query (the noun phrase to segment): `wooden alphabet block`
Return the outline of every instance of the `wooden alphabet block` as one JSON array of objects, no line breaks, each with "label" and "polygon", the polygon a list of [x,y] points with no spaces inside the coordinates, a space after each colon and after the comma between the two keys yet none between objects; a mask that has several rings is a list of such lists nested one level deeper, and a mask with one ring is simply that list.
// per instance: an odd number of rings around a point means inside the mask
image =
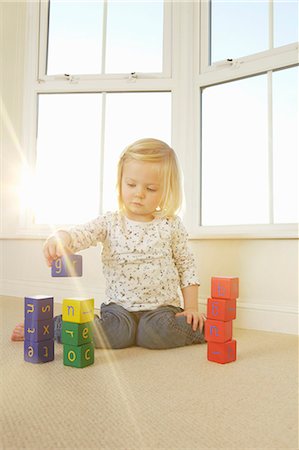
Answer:
[{"label": "wooden alphabet block", "polygon": [[207,319],[205,322],[205,337],[206,341],[210,342],[223,342],[221,343],[228,341],[232,339],[232,321],[226,321],[228,322]]},{"label": "wooden alphabet block", "polygon": [[239,296],[239,278],[235,277],[212,277],[211,282],[211,297],[219,299],[219,298],[228,299],[237,299]]},{"label": "wooden alphabet block", "polygon": [[25,297],[24,302],[24,313],[25,321],[34,319],[35,320],[44,320],[49,319],[53,317],[53,297],[46,296],[40,295],[35,295],[37,296]]},{"label": "wooden alphabet block", "polygon": [[65,366],[71,366],[79,368],[83,368],[90,365],[94,363],[94,347],[93,343],[89,343],[79,346],[75,346],[64,344],[63,349],[63,361]]},{"label": "wooden alphabet block", "polygon": [[208,341],[207,350],[207,357],[209,361],[217,362],[218,363],[223,364],[235,361],[236,359],[236,340],[231,340],[223,343],[209,342]]},{"label": "wooden alphabet block", "polygon": [[90,322],[79,324],[71,322],[64,322],[63,320],[62,325],[61,339],[63,344],[67,344],[75,346],[79,346],[87,343],[92,342],[92,330]]},{"label": "wooden alphabet block", "polygon": [[83,323],[89,322],[93,321],[94,317],[94,299],[86,298],[73,298],[71,299],[64,299],[62,307],[62,320],[66,322]]},{"label": "wooden alphabet block", "polygon": [[51,268],[51,273],[52,277],[78,277],[82,276],[82,255],[69,254],[59,258],[53,261]]},{"label": "wooden alphabet block", "polygon": [[208,298],[207,309],[207,317],[208,319],[224,321],[234,320],[236,317],[236,299],[220,299]]},{"label": "wooden alphabet block", "polygon": [[54,360],[54,340],[50,340],[38,342],[28,341],[30,340],[24,340],[24,359],[26,362],[37,363],[42,363],[49,362]]},{"label": "wooden alphabet block", "polygon": [[24,326],[24,339],[30,341],[35,342],[42,341],[46,341],[54,338],[54,325],[53,318],[45,320],[26,319]]}]

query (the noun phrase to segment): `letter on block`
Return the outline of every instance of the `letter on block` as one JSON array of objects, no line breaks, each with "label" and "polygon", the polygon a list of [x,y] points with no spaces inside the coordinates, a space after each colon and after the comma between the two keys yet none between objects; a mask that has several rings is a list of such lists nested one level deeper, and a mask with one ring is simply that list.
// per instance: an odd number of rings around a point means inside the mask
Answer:
[{"label": "letter on block", "polygon": [[25,340],[24,343],[24,359],[26,362],[37,363],[42,363],[49,362],[54,360],[54,341],[52,340],[44,341],[40,342],[36,342]]},{"label": "letter on block", "polygon": [[209,361],[217,362],[218,363],[223,364],[235,361],[236,359],[236,340],[231,340],[224,343],[222,343],[208,342],[207,351],[207,357]]},{"label": "letter on block", "polygon": [[87,343],[92,342],[92,334],[91,323],[89,322],[81,324],[74,323],[70,322],[62,322],[62,328],[61,339],[63,344],[67,344],[75,346],[80,346]]},{"label": "letter on block", "polygon": [[235,299],[239,297],[239,278],[233,277],[212,277],[211,282],[211,296],[212,298]]},{"label": "letter on block", "polygon": [[28,318],[30,320],[34,319],[35,320],[44,320],[49,319],[53,317],[53,297],[44,296],[40,295],[29,297],[25,297],[24,302],[24,312],[25,322]]},{"label": "letter on block", "polygon": [[64,299],[62,309],[62,320],[66,322],[83,323],[90,322],[94,320],[94,299],[84,298],[75,298],[71,299]]},{"label": "letter on block", "polygon": [[80,255],[71,254],[59,258],[53,261],[51,268],[51,273],[52,277],[78,277],[82,276],[82,256]]},{"label": "letter on block", "polygon": [[94,347],[93,343],[89,343],[80,346],[64,345],[63,348],[63,359],[64,365],[76,367],[81,368],[88,366],[94,363]]},{"label": "letter on block", "polygon": [[25,320],[24,330],[24,334],[25,340],[32,341],[32,342],[45,341],[52,339],[54,339],[54,325],[53,318],[46,320]]},{"label": "letter on block", "polygon": [[207,309],[207,317],[208,319],[224,321],[234,320],[236,317],[236,299],[220,299],[208,298]]},{"label": "letter on block", "polygon": [[226,321],[228,322],[207,319],[205,323],[205,337],[206,341],[210,342],[220,342],[222,343],[228,341],[232,339],[232,321]]}]

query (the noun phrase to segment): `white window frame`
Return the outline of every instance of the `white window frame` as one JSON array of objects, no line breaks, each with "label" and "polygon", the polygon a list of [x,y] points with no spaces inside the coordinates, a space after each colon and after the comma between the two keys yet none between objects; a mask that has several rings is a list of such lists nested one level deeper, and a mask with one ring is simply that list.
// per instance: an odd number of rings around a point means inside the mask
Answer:
[{"label": "white window frame", "polygon": [[[267,73],[269,84],[271,86],[273,71],[298,65],[298,42],[273,49],[273,27],[269,26],[269,50],[229,61],[228,60],[220,61],[210,65],[209,60],[210,30],[210,2],[205,0],[196,4],[195,20],[198,25],[194,27],[198,30],[198,38],[195,50],[198,56],[194,55],[194,77],[195,81],[194,96],[197,104],[194,108],[197,123],[201,124],[201,92],[203,88],[256,75]],[[196,179],[196,195],[192,194],[197,200],[192,209],[195,217],[191,233],[191,237],[195,239],[227,239],[240,238],[249,239],[298,238],[298,224],[273,224],[273,220],[272,175],[272,123],[269,124],[269,166],[270,206],[270,223],[265,225],[204,226],[200,226],[201,216],[201,203],[198,199],[201,198],[201,184],[200,175]],[[197,163],[198,173],[201,174],[201,141],[199,132],[196,137],[196,146],[199,150],[197,156]],[[269,0],[269,24],[273,23],[273,2]],[[270,92],[268,92],[269,108],[271,100]],[[272,117],[267,119],[272,122]]]},{"label": "white window frame", "polygon": [[[75,74],[68,77],[45,76],[45,54],[42,50],[46,39],[45,26],[47,0],[40,0],[40,2],[27,2],[28,11],[26,52],[25,56],[26,68],[24,83],[24,128],[22,145],[24,149],[24,158],[30,167],[34,167],[36,148],[37,117],[36,96],[40,93],[85,92],[150,92],[169,91],[172,96],[172,145],[178,154],[184,175],[184,183],[186,203],[183,214],[191,239],[249,239],[298,238],[298,224],[272,225],[252,225],[205,227],[199,225],[200,211],[200,163],[201,157],[200,128],[200,88],[258,73],[263,73],[274,68],[287,67],[298,63],[298,43],[239,59],[231,64],[222,64],[208,65],[207,41],[209,29],[208,2],[204,0],[195,2],[170,0],[165,0],[165,32],[167,37],[164,41],[164,47],[172,50],[165,62],[162,74],[137,74],[137,79],[129,74],[81,76]],[[29,211],[23,211],[20,215],[18,237],[44,238],[52,231],[49,226],[34,225],[32,216]]]}]

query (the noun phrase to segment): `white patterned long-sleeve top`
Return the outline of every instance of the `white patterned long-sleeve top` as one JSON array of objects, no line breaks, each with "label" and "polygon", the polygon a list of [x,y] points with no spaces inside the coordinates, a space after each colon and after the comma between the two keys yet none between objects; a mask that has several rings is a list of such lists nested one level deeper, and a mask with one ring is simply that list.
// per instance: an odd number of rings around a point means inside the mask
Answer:
[{"label": "white patterned long-sleeve top", "polygon": [[106,281],[106,294],[105,303],[115,302],[130,311],[152,310],[163,305],[181,306],[181,289],[191,285],[199,284],[193,255],[188,247],[187,233],[179,217],[170,218],[156,218],[150,222],[137,222],[128,219],[118,212],[110,212],[85,224],[74,227],[69,230],[71,238],[71,251],[77,252],[102,242],[102,257],[103,271]]}]

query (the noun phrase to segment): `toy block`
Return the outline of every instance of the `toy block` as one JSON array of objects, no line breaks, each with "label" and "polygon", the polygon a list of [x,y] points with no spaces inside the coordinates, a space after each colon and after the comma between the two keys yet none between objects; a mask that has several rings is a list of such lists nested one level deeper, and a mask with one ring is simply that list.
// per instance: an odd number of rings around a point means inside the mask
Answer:
[{"label": "toy block", "polygon": [[71,322],[62,322],[61,340],[63,344],[67,344],[75,346],[80,346],[87,343],[92,342],[92,333],[91,322],[80,324],[75,323]]},{"label": "toy block", "polygon": [[239,297],[239,279],[236,277],[212,277],[211,282],[211,297],[214,298],[235,299]]},{"label": "toy block", "polygon": [[51,277],[78,277],[82,276],[82,256],[80,255],[71,254],[58,258],[52,262],[51,271]]},{"label": "toy block", "polygon": [[206,341],[217,342],[223,342],[221,343],[228,341],[232,339],[232,321],[228,321],[224,322],[224,321],[213,320],[207,319],[205,322],[205,337]]},{"label": "toy block", "polygon": [[236,317],[236,299],[220,299],[208,298],[207,309],[207,318],[215,320],[226,321],[234,320]]},{"label": "toy block", "polygon": [[36,342],[25,340],[24,343],[24,359],[26,362],[37,363],[42,363],[49,362],[54,360],[54,340],[49,340],[40,342]]},{"label": "toy block", "polygon": [[70,299],[64,299],[62,307],[62,320],[66,322],[83,323],[90,322],[94,320],[94,299],[84,298],[74,298]]},{"label": "toy block", "polygon": [[25,320],[24,330],[25,340],[35,342],[49,340],[54,338],[54,325],[53,318],[50,319],[37,321],[33,319],[31,320]]},{"label": "toy block", "polygon": [[53,317],[53,297],[44,296],[40,295],[29,297],[25,297],[24,302],[24,311],[25,321],[33,319],[36,320],[44,320],[49,319]]},{"label": "toy block", "polygon": [[79,368],[83,368],[90,365],[94,363],[94,347],[93,343],[89,343],[79,346],[74,346],[65,344],[63,347],[63,359],[64,365],[71,366]]},{"label": "toy block", "polygon": [[217,362],[218,363],[223,364],[235,361],[236,359],[236,340],[231,340],[224,343],[222,343],[208,342],[207,349],[207,357],[209,361]]}]

